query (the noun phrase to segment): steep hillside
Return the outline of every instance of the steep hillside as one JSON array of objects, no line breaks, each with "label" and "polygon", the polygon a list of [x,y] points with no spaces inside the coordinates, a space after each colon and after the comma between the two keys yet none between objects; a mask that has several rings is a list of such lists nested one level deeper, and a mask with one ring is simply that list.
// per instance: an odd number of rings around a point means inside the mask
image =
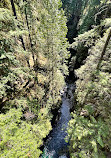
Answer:
[{"label": "steep hillside", "polygon": [[[72,81],[76,79],[76,89],[74,95],[74,101],[70,100],[73,98],[66,92],[64,95],[65,101],[69,103],[65,106],[65,110],[61,112],[64,117],[62,119],[63,124],[60,124],[59,136],[64,131],[62,141],[67,134],[64,124],[69,122],[68,129],[68,136],[65,138],[69,145],[69,151],[64,151],[69,153],[71,158],[111,158],[111,73],[111,0],[36,0],[0,0],[0,158],[39,158],[42,152],[40,147],[44,144],[44,140],[52,129],[51,120],[53,120],[53,113],[57,111],[60,107],[61,101],[60,91],[65,86],[65,78],[69,75],[69,79]],[[72,109],[72,119],[69,121],[70,116],[69,109],[71,102],[75,103]],[[70,92],[74,92],[74,88],[69,86],[65,89]],[[53,152],[53,145],[50,152]],[[68,121],[66,116],[68,111]],[[58,149],[62,151],[66,149]],[[68,71],[68,65],[69,67],[69,74]],[[66,50],[70,50],[70,53]],[[53,140],[54,145],[56,144]]]},{"label": "steep hillside", "polygon": [[68,43],[66,37],[67,30],[66,23],[66,17],[64,16],[64,12],[61,8],[62,4],[60,0],[55,1],[43,0],[34,1],[28,0],[1,0],[0,3],[0,156],[9,158],[24,157],[39,157],[41,152],[39,148],[43,144],[43,140],[49,133],[52,127],[51,128],[52,109],[58,109],[60,105],[61,99],[59,94],[65,83],[64,78],[68,73],[66,64],[66,60],[69,55],[67,51]]},{"label": "steep hillside", "polygon": [[[72,62],[72,68],[76,63],[80,67],[74,71],[77,77],[76,86],[76,91],[74,96],[76,100],[76,104],[74,108],[74,112],[72,112],[72,118],[69,123],[68,134],[67,140],[70,144],[69,148],[70,156],[72,158],[80,157],[81,158],[111,158],[111,141],[110,143],[111,137],[111,1],[101,1],[97,6],[93,7],[96,8],[96,12],[92,9],[95,13],[90,15],[91,11],[88,8],[89,0],[82,11],[83,15],[81,15],[81,18],[78,24],[80,29],[78,37],[75,38],[73,43],[72,43],[71,47],[76,53],[75,57],[74,64]],[[88,23],[93,24],[92,28],[91,30]],[[90,3],[89,8],[93,8],[92,3]],[[94,22],[89,18],[93,16]],[[85,14],[87,18],[85,21]],[[82,32],[84,34],[79,34]],[[85,13],[87,10],[87,14]]]},{"label": "steep hillside", "polygon": [[[80,34],[82,34],[87,31],[93,29],[93,28],[101,23],[101,20],[104,20],[105,18],[109,18],[111,14],[110,11],[110,1],[106,0],[107,1],[93,0],[83,0],[85,1],[79,0],[80,1],[74,0],[69,1],[67,0],[62,0],[63,2],[63,7],[65,11],[66,16],[68,21],[67,20],[68,31],[67,35],[68,39],[71,44],[76,40],[75,38]],[[73,73],[71,72],[75,69],[79,68],[82,63],[83,65],[83,62],[87,56],[88,54],[88,49],[90,46],[86,47],[84,47],[81,49],[71,49],[71,47],[70,46],[71,57],[69,60],[69,73],[71,73],[71,78]],[[101,37],[103,33],[101,30]],[[100,29],[102,29],[101,26]]]}]

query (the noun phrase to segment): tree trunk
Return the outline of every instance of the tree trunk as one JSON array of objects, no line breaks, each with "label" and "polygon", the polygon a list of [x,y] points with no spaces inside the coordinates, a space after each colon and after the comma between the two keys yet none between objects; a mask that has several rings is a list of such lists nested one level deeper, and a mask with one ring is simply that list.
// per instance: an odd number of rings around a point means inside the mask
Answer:
[{"label": "tree trunk", "polygon": [[[32,49],[33,44],[32,46],[32,41],[30,33],[29,22],[28,23],[27,10],[25,6],[25,15],[27,26],[29,34],[30,45]],[[23,2],[28,2],[25,0],[23,0]]]},{"label": "tree trunk", "polygon": [[[24,9],[25,13],[26,22],[28,30],[29,35],[28,33],[30,44],[32,55],[33,60],[34,64],[35,67],[36,63],[34,56],[33,50],[33,46],[31,37],[29,25],[27,13],[27,9],[25,5],[25,11]],[[23,2],[27,2],[27,0],[23,0]]]},{"label": "tree trunk", "polygon": [[[12,0],[10,0],[11,2],[12,9],[15,17],[16,20],[17,18],[16,9],[15,8],[14,1]],[[26,51],[25,44],[22,36],[19,36],[20,40],[21,40],[22,46],[24,50],[25,51]],[[28,66],[30,67],[30,65],[28,59],[26,58]],[[19,24],[18,27],[19,28],[20,28]]]},{"label": "tree trunk", "polygon": [[106,49],[108,45],[111,35],[111,29],[110,29],[105,43],[102,51],[101,56],[98,63],[97,67],[97,71],[101,70],[100,69],[101,63],[103,59],[104,54],[105,56]]},{"label": "tree trunk", "polygon": [[11,0],[11,4],[14,15],[17,20],[17,16],[14,3],[13,0]]}]

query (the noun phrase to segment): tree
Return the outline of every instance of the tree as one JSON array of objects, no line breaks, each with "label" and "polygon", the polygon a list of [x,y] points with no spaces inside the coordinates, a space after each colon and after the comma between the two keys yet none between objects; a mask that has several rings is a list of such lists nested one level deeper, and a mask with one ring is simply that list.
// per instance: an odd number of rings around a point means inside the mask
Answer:
[{"label": "tree", "polygon": [[[54,1],[44,0],[40,1],[21,0],[4,0],[0,6],[0,48],[1,46],[0,55],[0,112],[1,110],[0,119],[0,155],[7,157],[39,157],[41,152],[40,150],[40,146],[43,145],[43,140],[49,133],[51,129],[51,117],[52,119],[51,109],[59,108],[61,100],[59,93],[60,89],[64,86],[64,79],[67,74],[66,60],[68,57],[68,53],[67,49],[68,43],[66,37],[67,30],[66,23],[66,17],[64,16],[64,12],[61,8],[61,0]],[[4,129],[6,129],[4,134]]]}]

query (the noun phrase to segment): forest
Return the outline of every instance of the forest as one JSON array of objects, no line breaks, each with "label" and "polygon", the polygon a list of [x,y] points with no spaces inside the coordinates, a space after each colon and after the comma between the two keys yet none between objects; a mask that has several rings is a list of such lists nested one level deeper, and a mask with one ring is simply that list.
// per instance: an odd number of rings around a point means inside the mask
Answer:
[{"label": "forest", "polygon": [[[111,158],[111,0],[0,0],[0,158]],[[58,140],[61,144],[61,149],[57,143],[55,138],[53,142],[59,149],[55,150],[50,148],[50,152],[48,147],[50,146],[54,147],[50,143],[53,138],[53,134],[55,130],[62,137],[61,131],[66,131],[63,133],[64,139]],[[60,125],[61,129],[57,130]],[[44,151],[48,148],[47,152]],[[71,96],[69,93],[71,90]]]}]

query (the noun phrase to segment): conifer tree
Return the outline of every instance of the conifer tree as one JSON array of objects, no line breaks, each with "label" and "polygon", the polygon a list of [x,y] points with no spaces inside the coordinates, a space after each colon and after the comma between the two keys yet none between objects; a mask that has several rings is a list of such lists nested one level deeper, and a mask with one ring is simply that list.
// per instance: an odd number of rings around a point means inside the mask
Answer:
[{"label": "conifer tree", "polygon": [[[59,107],[61,100],[59,93],[60,89],[64,86],[64,79],[67,72],[66,60],[68,56],[67,48],[68,44],[66,37],[67,30],[66,23],[66,17],[64,16],[64,12],[61,7],[61,1],[59,0],[55,1],[45,0],[32,1],[28,0],[5,0],[0,2],[0,48],[1,46],[0,55],[0,122],[0,154],[3,157],[39,157],[41,153],[40,148],[43,144],[43,140],[49,133],[51,129],[51,117],[52,119],[51,109],[55,109]],[[4,129],[6,129],[4,134]]]}]

